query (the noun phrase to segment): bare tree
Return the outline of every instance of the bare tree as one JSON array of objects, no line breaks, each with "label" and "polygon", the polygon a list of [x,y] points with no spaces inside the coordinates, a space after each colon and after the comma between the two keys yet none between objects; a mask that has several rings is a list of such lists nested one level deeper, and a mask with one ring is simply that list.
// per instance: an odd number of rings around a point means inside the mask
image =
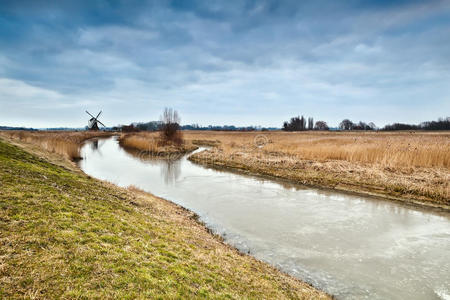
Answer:
[{"label": "bare tree", "polygon": [[171,108],[165,108],[165,109],[161,118],[161,126],[160,133],[161,139],[164,144],[173,143],[179,145],[183,143],[182,135],[180,131],[180,122],[181,120],[176,110],[174,110]]}]

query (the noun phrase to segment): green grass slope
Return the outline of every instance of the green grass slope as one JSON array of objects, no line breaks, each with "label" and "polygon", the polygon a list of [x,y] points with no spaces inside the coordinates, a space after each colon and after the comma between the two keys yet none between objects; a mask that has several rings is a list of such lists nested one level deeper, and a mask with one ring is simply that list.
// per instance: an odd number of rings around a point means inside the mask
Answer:
[{"label": "green grass slope", "polygon": [[200,224],[194,220],[193,214],[162,199],[134,190],[122,189],[91,178],[83,174],[55,165],[0,140],[0,298],[40,298],[51,299],[60,298],[97,299],[114,298],[122,299],[149,298],[171,299],[176,298],[269,298],[278,299],[285,298],[326,299],[326,295],[303,283],[279,272],[273,268],[246,255],[242,255],[213,236]]}]

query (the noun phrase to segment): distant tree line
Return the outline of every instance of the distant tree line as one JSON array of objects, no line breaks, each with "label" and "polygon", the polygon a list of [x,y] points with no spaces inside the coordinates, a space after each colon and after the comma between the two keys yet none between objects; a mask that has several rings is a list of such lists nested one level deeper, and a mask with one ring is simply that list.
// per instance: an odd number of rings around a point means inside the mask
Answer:
[{"label": "distant tree line", "polygon": [[[279,130],[279,128],[272,127],[250,126],[244,126],[242,127],[231,125],[216,126],[212,125],[205,126],[201,126],[197,124],[192,124],[190,125],[184,125],[180,126],[180,130],[187,130],[210,131],[264,131]],[[125,132],[150,131],[160,131],[163,124],[159,121],[150,121],[152,122],[140,123],[133,123],[129,125],[124,125],[112,128],[117,130],[120,129]]]},{"label": "distant tree line", "polygon": [[423,122],[417,125],[412,124],[408,124],[396,123],[387,125],[382,128],[382,130],[386,131],[403,130],[450,130],[450,117],[446,117],[448,118],[440,118],[436,121],[429,121]]},{"label": "distant tree line", "polygon": [[135,126],[138,130],[145,131],[157,131],[161,129],[162,125],[163,125],[161,121],[149,121],[151,122],[143,123],[136,123]]},{"label": "distant tree line", "polygon": [[[380,129],[372,122],[367,123],[362,121],[356,122],[346,119],[340,122],[338,129],[341,130],[381,130],[385,131],[404,130],[450,130],[450,117],[445,118],[440,118],[436,121],[431,121],[423,122],[417,125],[397,123],[387,125]],[[306,118],[303,116],[292,117],[289,121],[285,121],[281,130],[288,131],[322,130],[328,130],[330,129],[325,121],[318,121],[314,123],[313,118]]]},{"label": "distant tree line", "polygon": [[38,131],[38,129],[22,127],[3,126],[0,126],[0,130],[15,130],[32,131]]},{"label": "distant tree line", "polygon": [[124,132],[129,132],[150,131],[159,131],[162,127],[162,122],[160,121],[151,121],[149,122],[139,122],[133,123],[129,125],[124,125],[113,127],[113,129],[119,129]]},{"label": "distant tree line", "polygon": [[190,125],[185,125],[181,126],[182,130],[201,130],[222,131],[263,131],[276,130],[280,128],[269,127],[253,126],[245,126],[241,127],[232,125],[227,125],[219,126],[215,125],[201,126],[197,124],[194,124]]}]

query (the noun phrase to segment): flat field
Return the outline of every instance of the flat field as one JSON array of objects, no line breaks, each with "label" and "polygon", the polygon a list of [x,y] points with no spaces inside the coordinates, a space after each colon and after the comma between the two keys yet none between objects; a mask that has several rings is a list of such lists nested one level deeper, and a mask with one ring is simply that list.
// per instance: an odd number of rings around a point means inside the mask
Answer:
[{"label": "flat field", "polygon": [[450,204],[450,132],[283,132],[225,132],[203,131],[184,131],[185,140],[208,145],[215,145],[211,149],[191,156],[194,161],[213,166],[237,168],[247,172],[278,177],[292,180],[305,184],[376,195],[398,200],[448,208]]}]

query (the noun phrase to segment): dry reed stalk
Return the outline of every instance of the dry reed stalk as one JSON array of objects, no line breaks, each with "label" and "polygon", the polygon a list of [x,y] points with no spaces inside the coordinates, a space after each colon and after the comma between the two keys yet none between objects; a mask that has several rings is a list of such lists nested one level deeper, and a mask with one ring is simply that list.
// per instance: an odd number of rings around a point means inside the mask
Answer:
[{"label": "dry reed stalk", "polygon": [[156,152],[159,148],[158,143],[159,145],[158,137],[156,134],[150,133],[133,133],[131,134],[122,134],[119,139],[120,145],[126,147],[151,152]]}]

